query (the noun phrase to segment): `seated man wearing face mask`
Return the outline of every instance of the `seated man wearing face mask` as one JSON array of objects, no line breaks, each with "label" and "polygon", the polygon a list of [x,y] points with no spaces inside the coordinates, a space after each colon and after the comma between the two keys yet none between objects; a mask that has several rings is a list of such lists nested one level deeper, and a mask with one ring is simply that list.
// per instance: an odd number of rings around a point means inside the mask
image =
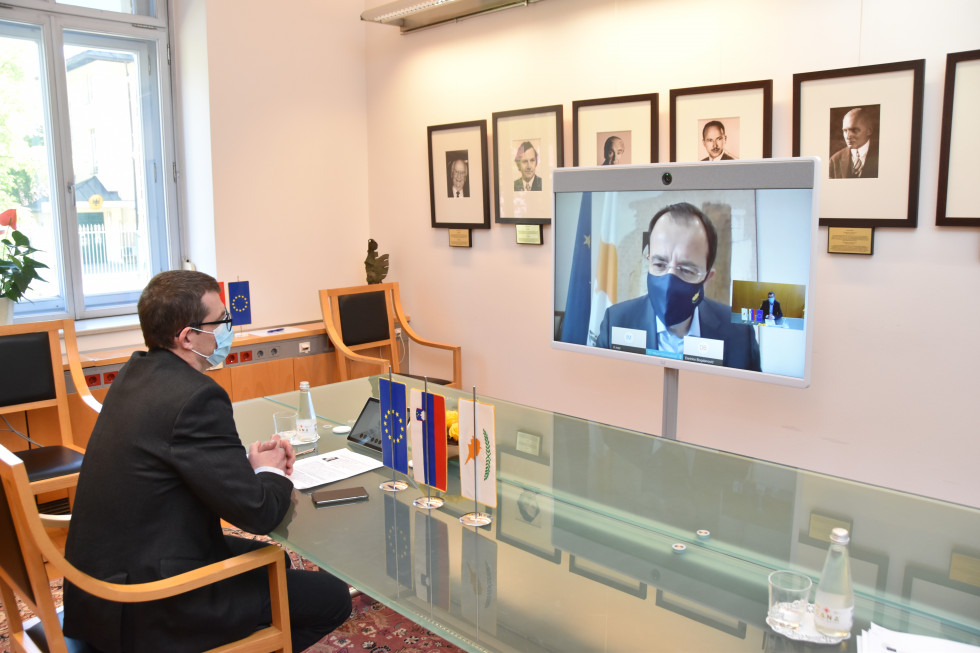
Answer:
[{"label": "seated man wearing face mask", "polygon": [[[203,371],[224,361],[233,340],[231,320],[220,299],[217,281],[197,271],[174,270],[155,275],[142,292],[137,307],[147,352],[134,352],[111,386],[85,452],[66,547],[67,560],[97,578],[122,584],[154,581],[219,561],[263,545],[255,541],[223,536],[221,518],[250,533],[267,534],[281,522],[291,505],[292,483],[285,475],[291,473],[295,457],[289,442],[275,436],[246,450],[237,433],[228,394]],[[101,651],[202,651],[253,632],[272,621],[266,571],[262,569],[175,597],[142,604],[119,604],[98,599],[65,582],[64,632],[70,637],[83,640]],[[347,584],[326,573],[286,569],[293,651],[303,651],[345,621],[352,609]]]},{"label": "seated man wearing face mask", "polygon": [[759,347],[751,326],[731,323],[731,308],[704,296],[704,286],[715,274],[713,267],[717,251],[718,239],[716,230],[706,215],[691,204],[680,203],[666,207],[655,214],[649,223],[649,248],[645,258],[648,264],[647,285],[649,294],[608,307],[605,312],[596,341],[596,347],[610,348],[614,341],[613,328],[631,331],[645,341],[640,349],[653,350],[674,354],[683,354],[685,336],[723,342],[722,364],[728,367],[756,370],[760,369]]}]

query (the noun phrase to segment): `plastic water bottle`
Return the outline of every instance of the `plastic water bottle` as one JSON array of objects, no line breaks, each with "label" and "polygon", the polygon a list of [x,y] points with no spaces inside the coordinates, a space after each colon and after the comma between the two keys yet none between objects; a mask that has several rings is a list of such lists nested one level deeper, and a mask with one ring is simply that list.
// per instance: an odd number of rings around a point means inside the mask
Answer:
[{"label": "plastic water bottle", "polygon": [[847,530],[842,528],[834,528],[831,532],[830,539],[831,543],[829,548],[815,596],[814,615],[814,622],[818,632],[831,637],[845,637],[850,634],[853,624],[854,598],[848,550],[849,534]]},{"label": "plastic water bottle", "polygon": [[315,440],[317,435],[317,421],[310,392],[308,380],[300,382],[300,394],[296,420],[297,430],[297,440],[301,442],[311,442]]}]

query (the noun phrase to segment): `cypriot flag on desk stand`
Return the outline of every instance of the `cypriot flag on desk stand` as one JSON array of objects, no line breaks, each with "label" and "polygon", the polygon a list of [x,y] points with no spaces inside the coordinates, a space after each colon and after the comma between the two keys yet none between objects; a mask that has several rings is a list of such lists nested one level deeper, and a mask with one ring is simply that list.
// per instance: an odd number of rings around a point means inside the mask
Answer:
[{"label": "cypriot flag on desk stand", "polygon": [[[462,496],[491,507],[497,507],[496,484],[496,460],[494,406],[460,398],[458,403],[460,440],[460,475]],[[487,514],[476,511],[459,518],[463,524],[479,526],[489,524],[492,518]]]}]

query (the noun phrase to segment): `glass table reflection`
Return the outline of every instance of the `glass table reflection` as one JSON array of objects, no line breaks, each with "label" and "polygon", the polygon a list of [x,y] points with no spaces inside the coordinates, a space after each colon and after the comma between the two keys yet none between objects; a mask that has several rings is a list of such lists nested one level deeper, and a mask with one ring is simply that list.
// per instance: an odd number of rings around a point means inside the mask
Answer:
[{"label": "glass table reflection", "polygon": [[[842,525],[852,532],[850,549],[856,593],[855,635],[872,621],[891,629],[980,644],[980,511],[970,508],[665,439],[478,395],[477,399],[495,406],[498,477],[498,503],[489,527],[470,529],[457,520],[475,505],[459,495],[459,460],[451,461],[445,507],[430,511],[413,507],[412,500],[427,493],[410,479],[410,489],[392,495],[377,488],[393,474],[385,468],[340,483],[366,487],[370,501],[316,509],[307,493],[295,492],[291,511],[272,537],[383,603],[467,650],[510,651],[721,650],[828,650],[788,640],[766,627],[767,575],[776,568],[801,571],[818,580],[831,528]],[[368,396],[378,397],[378,376],[312,388],[321,437],[315,450],[325,452],[345,447],[381,457],[332,433],[332,426],[353,424]],[[234,404],[236,420],[245,443],[270,436],[273,412],[297,405],[298,391]],[[429,386],[446,397],[448,410],[469,393]],[[853,637],[833,649],[856,650]],[[422,383],[397,377],[412,388]]]}]

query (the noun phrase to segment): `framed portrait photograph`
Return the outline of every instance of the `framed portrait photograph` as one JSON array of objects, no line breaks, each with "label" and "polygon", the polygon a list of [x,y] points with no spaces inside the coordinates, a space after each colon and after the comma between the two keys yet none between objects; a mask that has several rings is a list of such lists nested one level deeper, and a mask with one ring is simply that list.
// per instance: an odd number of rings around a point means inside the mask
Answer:
[{"label": "framed portrait photograph", "polygon": [[727,160],[768,158],[772,157],[772,79],[670,90],[670,160],[678,162],[689,161],[723,161]]},{"label": "framed portrait photograph", "polygon": [[573,101],[573,166],[595,166],[658,162],[658,122],[659,114],[657,93]]},{"label": "framed portrait photograph", "polygon": [[917,222],[918,182],[920,160],[925,60],[919,60],[798,74],[794,75],[793,106],[793,156],[819,156],[822,167],[819,225],[841,227],[915,227]]},{"label": "framed portrait photograph", "polygon": [[976,176],[975,154],[980,146],[980,134],[972,124],[980,113],[980,50],[947,54],[943,107],[936,224],[942,226],[980,226],[980,197],[975,190]]},{"label": "framed portrait photograph", "polygon": [[551,224],[552,171],[563,165],[563,105],[554,105],[529,109],[495,112],[492,116],[495,145],[494,168],[494,185],[496,190],[495,219],[497,223],[529,224]]},{"label": "framed portrait photograph", "polygon": [[490,229],[488,152],[487,137],[487,120],[428,126],[428,147],[431,224],[432,228],[465,229]]}]

